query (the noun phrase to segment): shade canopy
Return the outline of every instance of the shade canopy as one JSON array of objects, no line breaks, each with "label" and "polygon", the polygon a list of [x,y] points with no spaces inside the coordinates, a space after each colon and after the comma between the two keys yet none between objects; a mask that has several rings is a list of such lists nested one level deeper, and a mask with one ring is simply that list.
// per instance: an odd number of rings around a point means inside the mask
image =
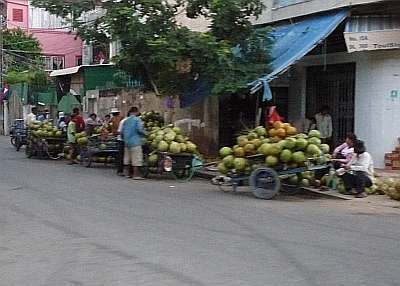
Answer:
[{"label": "shade canopy", "polygon": [[319,43],[327,38],[348,16],[348,10],[338,10],[326,13],[310,16],[297,22],[275,26],[271,36],[273,39],[273,45],[271,53],[272,61],[270,67],[271,72],[255,81],[249,84],[253,93],[264,87],[264,100],[268,100],[272,99],[272,94],[268,83],[276,77],[287,70],[290,66],[303,57],[316,47]]}]

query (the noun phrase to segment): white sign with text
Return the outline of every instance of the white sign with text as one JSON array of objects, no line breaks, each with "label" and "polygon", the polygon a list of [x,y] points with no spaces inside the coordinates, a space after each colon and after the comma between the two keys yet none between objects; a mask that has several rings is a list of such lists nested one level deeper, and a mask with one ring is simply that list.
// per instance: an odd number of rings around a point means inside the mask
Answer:
[{"label": "white sign with text", "polygon": [[400,49],[400,29],[395,29],[391,30],[378,31],[366,32],[345,32],[344,35],[347,47],[349,53],[354,52],[379,50],[396,49]]}]

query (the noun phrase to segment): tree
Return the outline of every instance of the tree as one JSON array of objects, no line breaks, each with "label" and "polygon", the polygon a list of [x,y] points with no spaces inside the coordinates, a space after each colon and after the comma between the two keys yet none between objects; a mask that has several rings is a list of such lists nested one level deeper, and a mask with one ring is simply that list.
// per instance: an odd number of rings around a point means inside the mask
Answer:
[{"label": "tree", "polygon": [[46,78],[41,58],[41,49],[40,44],[37,40],[20,29],[10,29],[3,32],[4,50],[4,55],[6,82],[10,84],[22,82],[28,82],[36,84],[34,85],[43,84],[46,80]]},{"label": "tree", "polygon": [[[147,80],[155,91],[164,94],[176,93],[181,94],[199,78],[211,84],[213,94],[235,93],[246,87],[247,83],[266,73],[268,69],[268,53],[270,45],[267,29],[256,30],[252,25],[250,19],[261,14],[263,7],[261,0],[178,0],[174,1],[154,0],[104,0],[100,2],[106,13],[90,23],[85,23],[80,16],[94,8],[95,1],[66,2],[59,0],[32,0],[33,5],[44,8],[53,13],[71,19],[71,25],[75,27],[83,39],[90,41],[121,41],[122,51],[115,59],[119,67],[132,75],[138,75]],[[181,26],[177,23],[177,16],[183,9],[190,18],[206,17],[210,23],[210,30],[205,33],[196,32]]]}]

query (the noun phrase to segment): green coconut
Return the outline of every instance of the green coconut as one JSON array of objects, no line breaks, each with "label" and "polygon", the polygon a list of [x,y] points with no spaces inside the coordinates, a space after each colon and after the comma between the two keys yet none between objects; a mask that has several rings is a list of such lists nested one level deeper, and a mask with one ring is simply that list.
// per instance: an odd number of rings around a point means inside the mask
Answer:
[{"label": "green coconut", "polygon": [[293,152],[292,157],[293,161],[298,164],[304,163],[306,160],[306,158],[303,152],[302,151],[298,151],[294,153]]},{"label": "green coconut", "polygon": [[165,152],[168,151],[169,147],[169,144],[165,141],[161,141],[158,143],[157,150],[161,152]]},{"label": "green coconut", "polygon": [[309,137],[313,137],[320,138],[321,135],[319,131],[317,130],[311,130],[308,135]]},{"label": "green coconut", "polygon": [[291,161],[292,159],[292,152],[290,150],[286,149],[282,151],[280,155],[280,160],[285,163],[287,163]]},{"label": "green coconut", "polygon": [[266,165],[269,167],[275,167],[279,162],[278,158],[275,156],[270,155],[269,157],[268,155],[265,161]]},{"label": "green coconut", "polygon": [[228,147],[224,147],[219,150],[219,154],[221,158],[224,158],[228,156],[233,154],[233,152],[232,148]]},{"label": "green coconut", "polygon": [[224,157],[222,161],[227,168],[232,168],[234,167],[234,163],[235,157],[233,155],[229,155],[225,157]]}]

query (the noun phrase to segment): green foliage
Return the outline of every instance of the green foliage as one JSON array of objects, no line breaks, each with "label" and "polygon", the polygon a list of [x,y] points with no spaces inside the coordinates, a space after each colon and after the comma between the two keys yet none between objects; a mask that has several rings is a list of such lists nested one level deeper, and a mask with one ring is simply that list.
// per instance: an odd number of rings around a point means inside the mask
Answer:
[{"label": "green foliage", "polygon": [[51,13],[64,18],[70,18],[72,14],[75,16],[79,16],[83,13],[91,10],[95,8],[96,0],[81,0],[75,1],[53,0],[50,1],[46,0],[32,0],[31,3],[33,6],[40,7],[44,8]]},{"label": "green foliage", "polygon": [[35,85],[43,85],[47,84],[47,76],[43,69],[40,53],[41,53],[40,43],[37,40],[20,29],[13,29],[11,30],[7,30],[3,32],[4,46],[5,72],[6,76],[5,79],[7,83],[11,84],[25,82],[29,82]]},{"label": "green foliage", "polygon": [[[72,25],[78,29],[80,35],[83,39],[102,43],[117,40],[121,42],[122,49],[119,55],[114,59],[119,67],[131,75],[138,75],[142,78],[157,92],[164,94],[182,94],[198,77],[207,80],[213,87],[213,94],[235,93],[246,87],[247,83],[266,73],[268,68],[270,42],[267,29],[255,30],[249,19],[260,15],[264,7],[261,0],[179,0],[175,1],[153,0],[103,0],[102,3],[105,13],[89,23],[84,23],[78,16],[94,7],[93,1],[81,1],[64,3],[60,0],[32,0],[33,5],[42,7],[55,14],[72,19]],[[182,9],[186,9],[187,16],[191,18],[205,17],[210,22],[210,30],[205,33],[195,32],[179,25],[176,20],[178,14]]]},{"label": "green foliage", "polygon": [[33,66],[40,64],[40,54],[41,50],[39,42],[31,36],[26,34],[25,32],[20,29],[11,29],[3,32],[3,36],[6,62],[7,70],[12,71],[24,71],[28,70]]},{"label": "green foliage", "polygon": [[265,7],[261,0],[187,0],[187,16],[190,18],[195,18],[202,16],[210,21],[210,29],[217,39],[230,41],[231,43],[236,44],[251,36],[253,29],[250,19],[253,17],[259,17]]}]

